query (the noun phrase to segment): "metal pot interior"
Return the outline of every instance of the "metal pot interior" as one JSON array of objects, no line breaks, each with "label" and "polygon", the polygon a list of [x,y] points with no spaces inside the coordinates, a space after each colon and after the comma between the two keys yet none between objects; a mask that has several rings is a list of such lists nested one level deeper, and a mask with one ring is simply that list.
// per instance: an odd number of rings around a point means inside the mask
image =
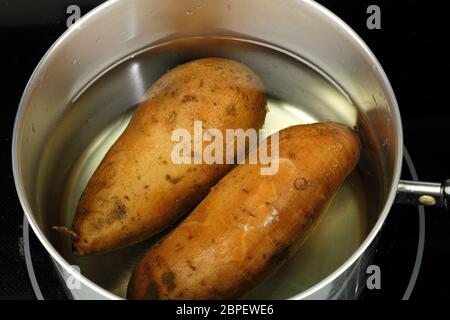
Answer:
[{"label": "metal pot interior", "polygon": [[124,297],[130,273],[138,259],[160,235],[131,247],[96,256],[80,258],[73,256],[69,238],[53,233],[51,226],[60,225],[70,226],[77,202],[92,173],[108,149],[125,127],[133,109],[143,99],[145,91],[168,69],[195,58],[217,56],[235,59],[248,65],[258,73],[264,82],[269,99],[269,111],[265,126],[271,129],[279,129],[295,124],[329,120],[356,126],[363,145],[361,160],[357,170],[348,178],[334,200],[324,219],[303,245],[302,250],[282,268],[245,296],[245,298],[289,298],[313,287],[334,272],[368,245],[387,214],[399,174],[401,130],[395,99],[384,74],[370,53],[348,27],[317,5],[308,1],[291,1],[275,6],[271,0],[217,2],[207,1],[186,1],[169,1],[113,1],[95,10],[83,20],[80,27],[69,30],[46,55],[32,77],[23,97],[16,122],[13,150],[16,183],[21,201],[33,227],[53,257],[72,265],[80,265],[82,274],[89,281],[120,297]]}]

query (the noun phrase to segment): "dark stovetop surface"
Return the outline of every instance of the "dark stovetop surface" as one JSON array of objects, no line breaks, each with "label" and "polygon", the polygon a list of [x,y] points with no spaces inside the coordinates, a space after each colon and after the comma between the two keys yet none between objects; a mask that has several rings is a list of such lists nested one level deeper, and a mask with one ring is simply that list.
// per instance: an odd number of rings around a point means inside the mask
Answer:
[{"label": "dark stovetop surface", "polygon": [[[450,28],[446,23],[446,12],[440,1],[390,1],[329,0],[318,1],[333,11],[351,26],[370,47],[382,64],[396,93],[403,119],[405,142],[421,180],[441,182],[450,176],[447,139],[450,133],[450,112],[448,97],[450,63],[447,39]],[[13,122],[21,94],[31,73],[45,52],[64,30],[67,18],[66,9],[71,4],[79,5],[83,14],[103,1],[88,0],[80,1],[29,1],[0,1],[0,38],[3,44],[0,53],[0,61],[2,73],[2,104],[0,122],[0,170],[2,193],[0,200],[0,299],[35,299],[36,297],[29,279],[24,257],[22,232],[23,214],[15,191],[11,168],[10,150]],[[375,263],[382,269],[382,289],[363,292],[363,299],[401,298],[406,290],[417,254],[419,227],[418,208],[395,205],[382,232]],[[419,274],[411,298],[450,298],[450,276],[448,263],[450,255],[450,215],[439,209],[426,209],[424,253]],[[38,283],[45,299],[62,299],[68,298],[47,255],[31,232],[31,253]],[[366,9],[371,3],[381,7],[381,30],[368,30],[366,26]],[[404,176],[409,179],[405,164]]]}]

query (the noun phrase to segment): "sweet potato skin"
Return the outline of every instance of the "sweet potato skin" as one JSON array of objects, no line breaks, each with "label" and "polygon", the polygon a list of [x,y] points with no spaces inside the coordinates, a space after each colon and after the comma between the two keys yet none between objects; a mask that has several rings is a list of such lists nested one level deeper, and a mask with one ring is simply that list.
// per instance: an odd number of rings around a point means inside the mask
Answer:
[{"label": "sweet potato skin", "polygon": [[189,210],[205,196],[211,187],[234,166],[228,164],[209,165],[203,164],[174,164],[171,160],[171,153],[176,142],[171,141],[172,131],[178,128],[186,128],[193,135],[194,121],[202,121],[205,128],[217,128],[225,134],[225,129],[250,128],[258,129],[262,127],[267,109],[263,85],[255,73],[244,65],[234,61],[217,58],[195,60],[172,69],[158,80],[148,91],[147,98],[135,111],[129,124],[124,132],[108,152],[91,178],[80,199],[73,222],[72,230],[76,234],[73,244],[74,253],[80,256],[107,251],[135,243],[151,236],[165,228],[183,213]]},{"label": "sweet potato skin", "polygon": [[326,208],[341,184],[358,163],[360,149],[359,141],[350,129],[342,125],[331,123],[295,126],[280,131],[280,170],[274,175],[260,176],[260,165],[241,164],[222,179],[196,208],[179,226],[147,252],[136,266],[130,280],[127,294],[129,299],[230,299],[237,298],[278,267],[294,252],[301,239]]}]

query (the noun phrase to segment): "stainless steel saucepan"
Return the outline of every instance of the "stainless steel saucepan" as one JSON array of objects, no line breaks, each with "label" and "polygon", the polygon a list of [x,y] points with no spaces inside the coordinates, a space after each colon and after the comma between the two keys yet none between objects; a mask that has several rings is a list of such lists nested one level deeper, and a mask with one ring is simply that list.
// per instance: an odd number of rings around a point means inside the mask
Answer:
[{"label": "stainless steel saucepan", "polygon": [[[324,220],[308,240],[300,252],[282,268],[245,296],[249,298],[291,298],[296,299],[357,298],[363,286],[365,271],[372,259],[377,237],[395,200],[416,205],[448,206],[450,184],[441,184],[401,181],[403,139],[400,115],[394,93],[382,68],[367,46],[344,22],[322,6],[310,0],[165,0],[112,0],[101,5],[89,13],[63,34],[48,51],[35,70],[23,94],[15,122],[12,150],[14,177],[20,201],[31,226],[63,276],[79,282],[80,287],[72,291],[76,299],[115,299],[123,297],[130,273],[136,261],[155,239],[115,252],[91,257],[79,258],[73,256],[68,239],[51,231],[53,225],[70,225],[79,196],[99,161],[126,125],[132,110],[143,98],[148,87],[169,68],[194,58],[209,56],[222,56],[242,61],[254,69],[262,78],[267,88],[270,109],[265,127],[280,128],[298,123],[332,120],[356,126],[363,145],[361,160],[356,172],[349,177],[334,201]],[[77,273],[70,265],[78,265],[82,273]]]}]

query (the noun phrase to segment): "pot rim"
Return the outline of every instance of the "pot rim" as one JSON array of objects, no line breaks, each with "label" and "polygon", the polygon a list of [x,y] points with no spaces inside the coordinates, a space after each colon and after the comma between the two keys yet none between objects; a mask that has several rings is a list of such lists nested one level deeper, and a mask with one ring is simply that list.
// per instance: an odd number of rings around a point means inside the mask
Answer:
[{"label": "pot rim", "polygon": [[[362,255],[371,244],[379,233],[385,221],[394,202],[398,184],[400,180],[403,156],[403,133],[400,113],[395,95],[386,74],[374,54],[360,37],[340,18],[324,6],[312,0],[293,0],[298,2],[302,2],[326,17],[338,27],[347,33],[350,40],[357,44],[374,66],[385,88],[397,130],[397,142],[395,152],[396,160],[394,166],[394,174],[387,199],[375,225],[357,250],[337,269],[327,277],[308,289],[288,299],[296,300],[304,299],[325,287],[351,267]],[[22,175],[18,166],[18,134],[26,101],[29,96],[30,89],[36,81],[36,76],[49,57],[61,43],[74,32],[76,28],[69,28],[59,37],[47,51],[34,70],[27,84],[20,100],[15,120],[12,139],[12,168],[15,185],[19,200],[25,215],[38,239],[52,257],[67,273],[76,278],[85,286],[108,299],[117,300],[122,298],[101,287],[80,273],[76,272],[71,266],[58,252],[40,229],[32,214],[32,210],[23,191]],[[82,17],[77,23],[79,25],[92,18],[107,8],[115,6],[120,0],[111,0],[101,4]]]}]

